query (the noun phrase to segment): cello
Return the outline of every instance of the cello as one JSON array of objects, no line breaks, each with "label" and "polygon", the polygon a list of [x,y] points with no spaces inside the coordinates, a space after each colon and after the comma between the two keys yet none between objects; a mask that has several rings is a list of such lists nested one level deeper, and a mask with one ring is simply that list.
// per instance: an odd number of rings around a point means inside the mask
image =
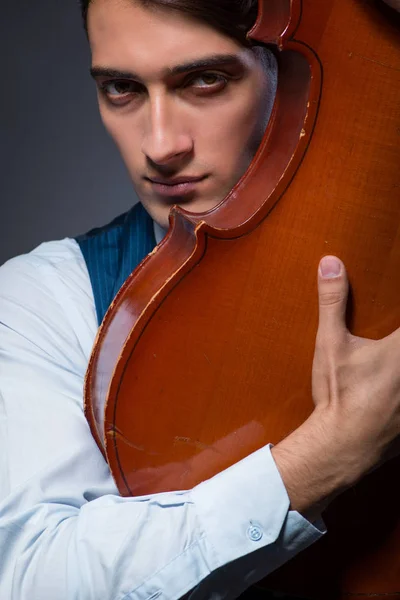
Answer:
[{"label": "cello", "polygon": [[[400,264],[400,191],[398,178],[400,130],[400,58],[398,17],[371,0],[259,0],[259,17],[249,37],[274,49],[279,65],[278,89],[272,114],[259,150],[245,175],[219,205],[205,214],[188,213],[176,206],[171,212],[169,234],[129,277],[116,297],[99,330],[85,381],[85,414],[122,495],[138,495],[193,487],[269,442],[277,443],[305,420],[313,409],[310,377],[317,321],[315,269],[323,254],[338,254],[346,265],[352,286],[349,327],[356,336],[382,338],[399,326]],[[318,600],[368,596],[390,600],[400,596],[398,458],[373,473],[334,502],[324,516],[329,529],[326,537],[268,578],[264,585]]]}]

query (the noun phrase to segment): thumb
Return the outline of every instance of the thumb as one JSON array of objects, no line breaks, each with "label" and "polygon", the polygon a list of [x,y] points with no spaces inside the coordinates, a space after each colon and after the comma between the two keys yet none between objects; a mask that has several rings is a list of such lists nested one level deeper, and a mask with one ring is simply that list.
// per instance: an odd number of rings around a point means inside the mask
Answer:
[{"label": "thumb", "polygon": [[333,339],[342,333],[347,332],[346,321],[346,311],[348,295],[348,281],[345,266],[341,260],[334,256],[326,256],[320,261],[318,272],[319,314],[319,334],[330,339]]}]

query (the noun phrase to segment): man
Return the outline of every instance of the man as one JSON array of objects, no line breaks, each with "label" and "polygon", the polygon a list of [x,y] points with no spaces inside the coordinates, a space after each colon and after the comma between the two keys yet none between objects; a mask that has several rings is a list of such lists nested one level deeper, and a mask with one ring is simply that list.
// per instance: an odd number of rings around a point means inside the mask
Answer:
[{"label": "man", "polygon": [[139,246],[153,218],[158,239],[166,227],[169,209],[176,201],[190,211],[212,208],[230,189],[246,169],[261,138],[267,116],[262,109],[274,90],[273,62],[264,51],[247,46],[245,35],[255,18],[257,3],[229,0],[127,0],[93,0],[83,5],[92,52],[92,73],[98,86],[101,117],[121,152],[143,206],[104,229],[82,238],[45,244],[26,256],[12,260],[0,269],[0,474],[0,597],[18,600],[177,599],[191,591],[190,598],[234,598],[324,534],[319,514],[332,497],[356,481],[383,458],[400,431],[400,331],[377,343],[352,337],[344,325],[347,285],[344,265],[333,257],[326,257],[319,269],[320,320],[313,372],[314,413],[301,427],[271,450],[268,446],[194,489],[138,498],[121,498],[90,433],[82,412],[82,385],[97,326],[131,262],[144,251]]}]

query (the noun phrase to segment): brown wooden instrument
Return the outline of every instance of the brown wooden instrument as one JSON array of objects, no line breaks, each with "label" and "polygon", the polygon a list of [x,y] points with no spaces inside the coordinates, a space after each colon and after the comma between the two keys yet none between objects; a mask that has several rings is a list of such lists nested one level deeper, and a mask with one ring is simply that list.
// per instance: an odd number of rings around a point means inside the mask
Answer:
[{"label": "brown wooden instrument", "polygon": [[[319,258],[329,253],[340,256],[347,268],[352,286],[352,305],[349,314],[351,332],[364,337],[381,338],[400,326],[400,56],[398,15],[370,0],[260,0],[259,19],[250,37],[274,47],[279,61],[279,85],[273,113],[259,151],[248,171],[224,201],[207,214],[189,214],[178,208],[172,209],[170,230],[165,240],[139,266],[120,290],[100,329],[86,379],[86,412],[93,434],[109,463],[121,494],[130,495],[189,488],[234,463],[266,443],[276,443],[304,421],[313,409],[310,377],[318,315],[316,273]],[[327,537],[269,578],[266,585],[321,600],[371,596],[388,600],[400,597],[399,461],[393,461],[375,472],[337,500],[326,513]]]}]

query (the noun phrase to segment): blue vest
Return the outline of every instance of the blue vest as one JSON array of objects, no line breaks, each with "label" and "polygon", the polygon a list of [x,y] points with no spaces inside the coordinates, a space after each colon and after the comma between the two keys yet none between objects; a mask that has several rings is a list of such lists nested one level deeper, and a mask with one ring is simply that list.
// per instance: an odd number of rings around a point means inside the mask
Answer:
[{"label": "blue vest", "polygon": [[142,205],[138,203],[132,209],[116,218],[109,224],[100,228],[96,228],[83,235],[77,237],[76,240],[79,245],[87,266],[93,291],[99,326],[107,310],[122,285],[130,274],[143,259],[148,254],[153,250],[156,244],[152,219]]}]

